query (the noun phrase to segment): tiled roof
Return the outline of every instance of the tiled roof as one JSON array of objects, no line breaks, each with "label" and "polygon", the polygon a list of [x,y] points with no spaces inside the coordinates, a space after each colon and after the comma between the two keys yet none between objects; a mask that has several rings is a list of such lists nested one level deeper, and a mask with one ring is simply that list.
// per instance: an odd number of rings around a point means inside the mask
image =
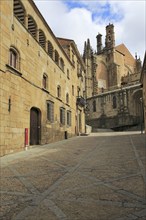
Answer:
[{"label": "tiled roof", "polygon": [[134,58],[124,44],[121,44],[115,47],[116,51],[120,52],[121,53],[126,57],[124,57],[125,59],[125,64],[132,65],[132,66],[135,65],[135,59]]}]

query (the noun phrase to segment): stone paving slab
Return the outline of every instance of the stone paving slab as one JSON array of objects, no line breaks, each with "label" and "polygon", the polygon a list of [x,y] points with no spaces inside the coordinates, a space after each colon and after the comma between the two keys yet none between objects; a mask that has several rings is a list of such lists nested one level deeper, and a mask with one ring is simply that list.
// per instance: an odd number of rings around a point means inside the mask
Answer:
[{"label": "stone paving slab", "polygon": [[96,220],[123,220],[146,219],[146,135],[133,132],[106,132],[102,133],[93,133],[89,136],[81,136],[61,141],[56,143],[40,146],[35,146],[25,151],[5,156],[1,158],[0,181],[0,197],[1,201],[0,214],[0,219],[5,220]]}]

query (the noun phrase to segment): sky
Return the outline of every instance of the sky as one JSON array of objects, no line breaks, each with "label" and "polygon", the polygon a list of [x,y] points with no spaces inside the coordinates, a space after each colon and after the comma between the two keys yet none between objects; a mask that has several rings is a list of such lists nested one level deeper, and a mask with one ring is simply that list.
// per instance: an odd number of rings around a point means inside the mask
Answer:
[{"label": "sky", "polygon": [[125,45],[134,57],[136,52],[138,58],[140,57],[143,63],[144,54],[146,49],[146,0],[33,0],[38,8],[56,37],[68,38],[74,40],[81,55],[82,53],[83,55],[84,43],[89,37],[93,51],[97,51],[96,41],[96,37],[98,33],[102,34],[102,38],[103,46],[105,46],[105,30],[106,26],[110,23],[114,25],[115,37],[115,44],[118,45],[124,43]]}]

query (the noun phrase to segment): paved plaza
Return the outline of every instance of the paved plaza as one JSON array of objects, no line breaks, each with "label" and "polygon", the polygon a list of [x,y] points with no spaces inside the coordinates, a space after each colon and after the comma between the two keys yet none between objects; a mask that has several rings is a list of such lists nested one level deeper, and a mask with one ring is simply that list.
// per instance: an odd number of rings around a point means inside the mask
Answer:
[{"label": "paved plaza", "polygon": [[80,136],[65,140],[56,143],[40,146],[35,146],[21,152],[12,154],[1,158],[1,177],[0,181],[1,191],[1,202],[0,219],[3,220],[125,220],[146,219],[146,135],[135,132],[105,132],[103,133],[98,133],[87,136]]}]

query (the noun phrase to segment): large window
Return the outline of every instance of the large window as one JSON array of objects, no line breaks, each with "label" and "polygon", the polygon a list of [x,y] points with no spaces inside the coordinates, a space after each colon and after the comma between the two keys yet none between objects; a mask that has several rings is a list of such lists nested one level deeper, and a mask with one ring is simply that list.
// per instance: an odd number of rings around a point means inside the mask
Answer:
[{"label": "large window", "polygon": [[52,122],[50,123],[54,122],[54,103],[52,101],[48,101],[47,104],[47,117],[48,121]]},{"label": "large window", "polygon": [[63,125],[65,125],[65,109],[61,107],[60,110],[60,123]]}]

